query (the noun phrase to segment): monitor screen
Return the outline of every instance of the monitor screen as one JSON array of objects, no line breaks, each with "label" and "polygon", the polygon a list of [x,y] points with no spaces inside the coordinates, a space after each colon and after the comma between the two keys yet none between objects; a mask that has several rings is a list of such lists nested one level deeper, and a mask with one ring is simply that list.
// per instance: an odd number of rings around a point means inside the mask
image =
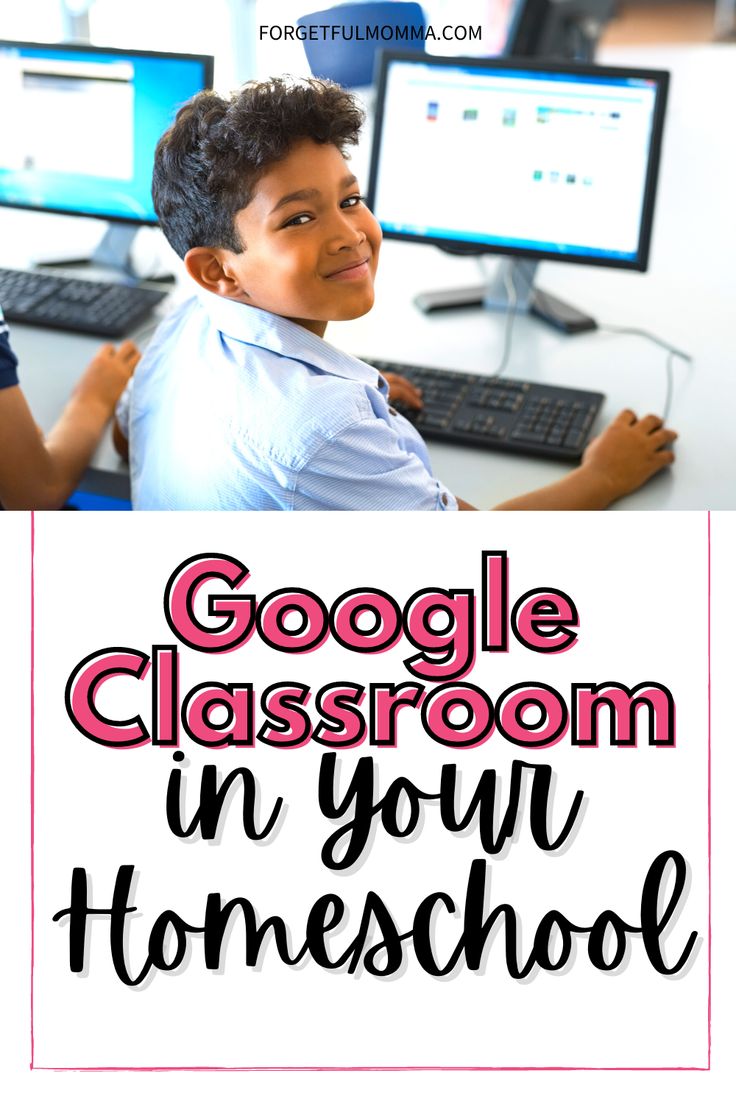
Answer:
[{"label": "monitor screen", "polygon": [[664,72],[492,59],[435,58],[389,53],[383,55],[379,75],[368,200],[387,237],[427,242],[465,250],[646,269],[668,76]]},{"label": "monitor screen", "polygon": [[47,45],[0,41],[0,101],[5,105],[3,139],[0,148],[0,205],[98,217],[118,221],[152,224],[157,222],[151,199],[151,178],[155,145],[181,105],[199,91],[212,86],[213,64],[212,57],[134,52],[83,46]]}]

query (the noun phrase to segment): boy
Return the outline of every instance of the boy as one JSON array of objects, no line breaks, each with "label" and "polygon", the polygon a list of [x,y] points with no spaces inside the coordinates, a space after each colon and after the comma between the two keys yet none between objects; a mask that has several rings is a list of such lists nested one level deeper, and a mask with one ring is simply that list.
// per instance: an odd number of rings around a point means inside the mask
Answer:
[{"label": "boy", "polygon": [[83,374],[60,418],[45,440],[36,426],[18,382],[16,358],[10,347],[7,328],[0,309],[0,509],[53,509],[61,507],[75,488],[90,460],[119,399],[141,355],[133,342],[125,342],[117,351],[111,344],[101,347]]},{"label": "boy", "polygon": [[[164,233],[202,291],[163,322],[118,412],[123,433],[131,439],[133,505],[138,508],[232,509],[471,509],[433,478],[424,442],[414,428],[389,405],[389,397],[420,405],[420,396],[406,380],[382,378],[376,370],[323,341],[327,321],[357,318],[370,310],[381,239],[380,227],[364,204],[344,156],[346,145],[356,143],[363,115],[348,92],[326,81],[249,83],[228,101],[203,92],[182,108],[157,148],[153,181],[154,204]],[[639,421],[627,410],[587,449],[580,468],[551,486],[503,504],[506,509],[600,509],[638,486],[674,458],[668,447],[676,436],[652,416]]]}]

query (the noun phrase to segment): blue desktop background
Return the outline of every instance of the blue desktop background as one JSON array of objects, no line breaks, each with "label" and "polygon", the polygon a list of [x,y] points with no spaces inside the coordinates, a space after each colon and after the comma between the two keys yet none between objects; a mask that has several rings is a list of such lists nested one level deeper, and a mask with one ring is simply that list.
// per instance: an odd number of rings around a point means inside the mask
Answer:
[{"label": "blue desktop background", "polygon": [[[125,220],[153,224],[157,222],[151,199],[151,181],[154,151],[158,139],[171,123],[179,107],[205,86],[205,66],[197,59],[127,55],[122,53],[104,54],[97,50],[56,50],[52,47],[12,47],[2,43],[0,50],[18,52],[22,57],[116,64],[127,62],[133,67],[134,107],[134,172],[132,180],[120,180],[75,173],[0,169],[0,204]],[[89,134],[89,141],[95,142],[95,134]]]}]

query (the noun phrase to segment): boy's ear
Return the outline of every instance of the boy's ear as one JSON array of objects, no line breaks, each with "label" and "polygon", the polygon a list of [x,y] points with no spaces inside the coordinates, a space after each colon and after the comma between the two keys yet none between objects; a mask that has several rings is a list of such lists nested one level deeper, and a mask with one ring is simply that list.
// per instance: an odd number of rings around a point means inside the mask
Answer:
[{"label": "boy's ear", "polygon": [[206,290],[224,297],[243,300],[249,297],[233,273],[231,267],[225,263],[225,258],[222,250],[205,247],[194,247],[185,255],[184,262],[187,272],[198,284]]}]

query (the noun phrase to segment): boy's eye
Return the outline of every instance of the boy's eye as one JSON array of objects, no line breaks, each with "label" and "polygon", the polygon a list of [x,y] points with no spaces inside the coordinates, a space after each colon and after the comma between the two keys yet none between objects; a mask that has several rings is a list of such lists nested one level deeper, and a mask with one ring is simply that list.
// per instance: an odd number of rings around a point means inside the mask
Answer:
[{"label": "boy's eye", "polygon": [[[306,225],[313,220],[314,216],[307,213],[302,213],[292,217],[288,221],[283,224],[283,228],[294,226],[302,226]],[[365,200],[362,195],[352,195],[343,200],[339,206],[349,209],[363,204]]]},{"label": "boy's eye", "polygon": [[300,214],[293,217],[284,224],[284,227],[293,226],[299,226],[304,225],[311,220],[312,216],[307,214]]}]

